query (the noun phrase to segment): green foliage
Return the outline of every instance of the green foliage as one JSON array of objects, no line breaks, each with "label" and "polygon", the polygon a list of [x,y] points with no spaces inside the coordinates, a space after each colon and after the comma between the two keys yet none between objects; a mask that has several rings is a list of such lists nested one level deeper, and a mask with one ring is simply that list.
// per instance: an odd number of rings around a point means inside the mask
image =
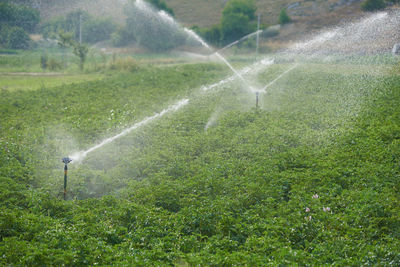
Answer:
[{"label": "green foliage", "polygon": [[87,55],[89,51],[88,47],[84,44],[75,43],[73,47],[73,53],[77,56],[79,57],[80,61],[79,66],[81,71],[83,70],[85,61],[86,61]]},{"label": "green foliage", "polygon": [[27,34],[25,30],[19,27],[13,27],[7,28],[3,27],[1,33],[3,37],[2,38],[4,42],[5,47],[11,49],[27,49],[30,47],[30,43],[31,41],[28,34]]},{"label": "green foliage", "polygon": [[[304,64],[273,86],[263,100],[265,109],[243,108],[248,95],[241,94],[242,88],[232,83],[206,94],[199,94],[197,88],[216,82],[228,74],[224,66],[209,64],[190,64],[162,67],[146,66],[129,73],[110,72],[103,80],[66,85],[27,92],[0,91],[0,245],[0,265],[76,265],[159,266],[172,265],[221,266],[306,265],[319,266],[400,265],[399,177],[400,149],[400,77],[390,74],[360,73],[361,65]],[[82,165],[71,164],[68,193],[78,199],[64,202],[58,194],[62,188],[62,164],[59,155],[86,148],[157,112],[193,92],[196,96],[182,109],[135,131],[107,147],[89,155]],[[291,64],[274,64],[258,76],[259,83],[266,84],[289,68]],[[205,131],[204,127],[216,109],[220,119]],[[366,64],[365,68],[377,67]]]},{"label": "green foliage", "polygon": [[257,9],[253,1],[252,0],[248,1],[242,0],[230,0],[226,5],[223,10],[222,15],[224,16],[228,16],[232,14],[242,14],[248,17],[249,20],[254,20],[256,16],[255,15],[256,9]]},{"label": "green foliage", "polygon": [[[161,23],[158,19],[147,16],[144,12],[136,9],[134,2],[131,2],[126,5],[124,10],[127,16],[126,22],[126,26],[118,28],[116,31],[114,26],[114,32],[111,36],[113,45],[119,47],[128,45],[136,42],[140,45],[152,51],[158,52],[167,51],[180,45],[184,44],[185,40],[184,34],[178,30],[175,26],[167,23]],[[173,16],[174,14],[173,10],[166,5],[165,1],[159,0],[146,0],[156,8],[165,11]]]},{"label": "green foliage", "polygon": [[277,29],[271,28],[273,29],[268,28],[264,30],[263,31],[261,34],[262,37],[267,38],[273,37],[279,35],[279,30]]},{"label": "green foliage", "polygon": [[291,21],[291,19],[287,13],[287,10],[286,9],[282,9],[280,12],[278,21],[280,25],[285,24],[292,22]]},{"label": "green foliage", "polygon": [[56,17],[58,18],[54,18],[45,22],[40,25],[41,32],[44,38],[56,38],[56,36],[60,31],[64,31],[68,32],[66,28],[65,18],[63,17]]},{"label": "green foliage", "polygon": [[[73,33],[74,39],[75,41],[79,41],[80,33],[80,27],[84,28],[83,27],[83,25],[91,19],[91,17],[86,11],[80,10],[76,10],[78,11],[73,11],[69,13],[66,15],[64,24],[62,29],[58,29],[64,31]],[[83,34],[82,37],[83,39]]]},{"label": "green foliage", "polygon": [[66,33],[60,32],[59,35],[59,46],[63,48],[70,47],[74,48],[73,49],[73,53],[79,58],[79,66],[81,71],[83,70],[87,55],[89,51],[88,47],[84,44],[80,44],[80,43],[75,41],[72,37],[72,33]]},{"label": "green foliage", "polygon": [[192,29],[208,43],[214,45],[219,45],[221,41],[222,36],[221,35],[221,29],[220,25],[213,25],[215,26],[205,27],[207,28],[192,27]]},{"label": "green foliage", "polygon": [[41,67],[42,69],[46,69],[48,65],[48,57],[45,53],[44,55],[41,55],[40,62]]},{"label": "green foliage", "polygon": [[116,31],[116,25],[111,19],[107,18],[102,18],[98,19],[93,17],[86,12],[81,10],[68,13],[65,17],[59,17],[48,21],[41,25],[41,32],[45,38],[56,38],[60,31],[64,32],[68,32],[72,33],[74,41],[79,41],[80,22],[81,24],[81,29],[82,41],[88,43],[95,43],[106,40],[110,39],[112,34]]},{"label": "green foliage", "polygon": [[23,29],[28,32],[33,32],[40,21],[40,16],[38,11],[34,9],[25,6],[12,4],[10,3],[2,2],[0,5],[0,27],[6,26],[13,27],[19,27]]},{"label": "green foliage", "polygon": [[33,32],[40,20],[39,11],[23,6],[16,5],[2,2],[0,5],[0,45],[2,45],[6,48],[13,49],[28,49],[30,46],[30,39],[27,32]]},{"label": "green foliage", "polygon": [[61,70],[62,68],[62,62],[60,62],[53,58],[51,58],[47,61],[46,68],[53,71],[57,70]]},{"label": "green foliage", "polygon": [[112,33],[116,31],[116,26],[111,19],[91,19],[84,23],[82,27],[82,33],[83,31],[82,37],[83,41],[89,43],[96,43],[105,40],[109,40],[111,36]]},{"label": "green foliage", "polygon": [[113,33],[111,38],[114,46],[120,47],[128,45],[136,41],[132,31],[130,31],[128,27],[120,27],[118,30]]},{"label": "green foliage", "polygon": [[174,16],[174,14],[173,10],[169,7],[167,5],[164,0],[145,0],[148,2],[158,9],[160,10],[164,10],[165,11],[171,15]]},{"label": "green foliage", "polygon": [[170,50],[184,44],[186,40],[186,36],[176,25],[164,22],[157,18],[150,16],[141,10],[138,10],[135,5],[132,3],[126,5],[125,12],[127,16],[126,27],[122,35],[118,40],[126,40],[134,37],[138,44],[154,52],[161,52]]},{"label": "green foliage", "polygon": [[366,0],[362,5],[362,9],[366,11],[372,11],[379,10],[385,8],[386,4],[384,0]]},{"label": "green foliage", "polygon": [[222,39],[226,43],[239,39],[245,35],[250,33],[256,29],[256,25],[253,21],[255,18],[255,13],[256,9],[255,5],[253,1],[237,0],[230,0],[226,5],[222,13],[221,26]]},{"label": "green foliage", "polygon": [[130,57],[125,57],[127,58],[120,59],[120,58],[115,60],[115,61],[110,62],[107,67],[111,70],[123,71],[132,72],[139,70],[139,65],[137,61]]},{"label": "green foliage", "polygon": [[64,48],[71,46],[73,46],[74,42],[73,38],[73,34],[69,32],[59,32],[58,39],[58,43],[59,47]]}]

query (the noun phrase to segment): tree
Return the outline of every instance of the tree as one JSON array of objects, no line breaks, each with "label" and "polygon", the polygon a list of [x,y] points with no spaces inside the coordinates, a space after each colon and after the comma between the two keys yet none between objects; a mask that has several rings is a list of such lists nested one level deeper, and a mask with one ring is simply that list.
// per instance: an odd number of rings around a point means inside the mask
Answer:
[{"label": "tree", "polygon": [[6,39],[6,47],[12,49],[28,49],[30,45],[30,39],[28,35],[25,30],[20,27],[10,27],[12,28],[8,29],[8,33]]},{"label": "tree", "polygon": [[219,45],[221,41],[221,26],[219,25],[214,25],[210,27],[200,28],[197,26],[192,27],[192,31],[193,30],[198,33],[201,37],[205,39],[207,43],[215,45]]},{"label": "tree", "polygon": [[60,31],[73,33],[73,37],[77,42],[79,39],[80,31],[81,29],[82,40],[87,43],[94,43],[105,40],[110,39],[111,35],[116,29],[116,25],[111,19],[107,18],[101,18],[97,19],[89,15],[87,12],[81,10],[79,11],[74,11],[67,14],[66,17],[59,17],[48,21],[42,25],[41,31],[44,37],[48,37],[57,36]]},{"label": "tree", "polygon": [[59,35],[58,44],[61,48],[66,48],[72,46],[73,42],[73,40],[72,33],[68,32],[66,32],[60,31]]},{"label": "tree", "polygon": [[280,12],[278,22],[279,20],[279,24],[286,24],[292,21],[291,20],[291,19],[287,13],[286,9],[282,9]]},{"label": "tree", "polygon": [[15,27],[13,26],[19,27],[28,32],[33,32],[40,21],[40,16],[38,11],[29,7],[12,4],[6,3],[0,3],[0,25],[6,25],[10,27]]},{"label": "tree", "polygon": [[40,17],[38,11],[27,7],[6,3],[0,3],[0,44],[8,48],[15,49],[25,49],[29,48],[30,44],[30,39],[27,32],[33,32],[40,20]]},{"label": "tree", "polygon": [[253,1],[254,0],[230,0],[226,5],[222,13],[224,17],[224,15],[228,15],[232,13],[240,13],[246,15],[249,19],[250,20],[254,20],[256,16],[255,13],[257,8],[256,7]]},{"label": "tree", "polygon": [[169,7],[167,5],[165,2],[166,1],[158,0],[145,0],[157,8],[161,10],[163,10],[170,14],[170,15],[174,16],[174,14],[173,10]]},{"label": "tree", "polygon": [[65,25],[63,30],[68,32],[72,32],[74,34],[74,38],[77,42],[79,39],[80,32],[81,28],[80,27],[85,23],[91,19],[90,15],[85,11],[81,10],[76,10],[78,11],[74,11],[67,14],[65,20]]},{"label": "tree", "polygon": [[[157,12],[151,11],[145,13],[138,9],[134,4],[131,3],[126,5],[125,12],[127,17],[125,30],[120,32],[123,33],[128,37],[133,38],[132,41],[135,40],[143,47],[151,50],[152,51],[158,52],[170,50],[185,43],[186,37],[181,28],[177,25],[173,23],[167,23],[161,20]],[[124,40],[128,39],[123,37],[114,39],[118,40]]]},{"label": "tree", "polygon": [[366,11],[373,11],[385,8],[386,4],[385,4],[384,0],[368,0],[362,4],[362,9]]},{"label": "tree", "polygon": [[225,43],[233,41],[240,38],[256,29],[256,24],[251,22],[255,19],[256,6],[252,0],[232,0],[227,3],[222,13],[221,28],[222,38]]},{"label": "tree", "polygon": [[80,62],[79,64],[80,70],[83,70],[85,61],[86,61],[87,54],[89,50],[87,46],[85,44],[81,44],[73,39],[72,33],[68,33],[60,32],[59,35],[59,46],[63,48],[70,47],[74,48],[73,49],[73,53],[80,58]]},{"label": "tree", "polygon": [[74,47],[73,52],[74,54],[79,57],[80,61],[79,66],[81,71],[83,70],[87,55],[89,50],[87,46],[83,44],[77,43],[79,42],[74,42],[73,49]]},{"label": "tree", "polygon": [[111,34],[116,30],[116,25],[110,20],[112,19],[90,19],[83,24],[82,29],[83,33],[82,34],[82,38],[84,42],[91,43],[96,43],[101,41],[110,39]]}]

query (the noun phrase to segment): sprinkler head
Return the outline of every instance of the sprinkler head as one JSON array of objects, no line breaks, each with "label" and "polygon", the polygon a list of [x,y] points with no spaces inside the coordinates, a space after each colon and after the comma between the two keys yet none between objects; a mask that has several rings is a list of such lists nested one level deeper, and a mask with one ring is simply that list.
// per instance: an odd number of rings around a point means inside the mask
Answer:
[{"label": "sprinkler head", "polygon": [[62,157],[62,162],[65,164],[67,164],[71,162],[73,160],[68,157],[64,157],[63,159]]}]

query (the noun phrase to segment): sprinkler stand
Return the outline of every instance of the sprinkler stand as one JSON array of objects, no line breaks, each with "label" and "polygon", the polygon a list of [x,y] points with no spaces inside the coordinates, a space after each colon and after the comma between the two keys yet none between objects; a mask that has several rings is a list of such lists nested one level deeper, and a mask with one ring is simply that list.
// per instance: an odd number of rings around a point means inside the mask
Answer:
[{"label": "sprinkler stand", "polygon": [[69,163],[73,160],[68,157],[66,157],[62,159],[62,162],[65,164],[64,169],[64,189],[63,193],[64,197],[64,200],[66,200],[66,196],[67,190],[66,192],[67,184],[67,179],[68,167],[68,163]]},{"label": "sprinkler stand", "polygon": [[256,92],[256,108],[260,107],[259,106],[259,92]]}]

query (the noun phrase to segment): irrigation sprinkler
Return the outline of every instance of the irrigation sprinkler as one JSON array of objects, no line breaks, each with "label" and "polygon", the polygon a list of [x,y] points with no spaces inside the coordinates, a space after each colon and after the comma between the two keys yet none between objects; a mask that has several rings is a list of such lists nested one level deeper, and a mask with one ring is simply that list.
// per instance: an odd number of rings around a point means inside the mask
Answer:
[{"label": "irrigation sprinkler", "polygon": [[64,189],[63,193],[64,197],[64,200],[66,200],[66,196],[67,180],[68,167],[68,163],[69,163],[73,160],[68,157],[64,157],[63,159],[62,157],[62,162],[65,164],[64,169]]},{"label": "irrigation sprinkler", "polygon": [[257,90],[256,95],[256,108],[260,107],[259,106],[259,93]]}]

